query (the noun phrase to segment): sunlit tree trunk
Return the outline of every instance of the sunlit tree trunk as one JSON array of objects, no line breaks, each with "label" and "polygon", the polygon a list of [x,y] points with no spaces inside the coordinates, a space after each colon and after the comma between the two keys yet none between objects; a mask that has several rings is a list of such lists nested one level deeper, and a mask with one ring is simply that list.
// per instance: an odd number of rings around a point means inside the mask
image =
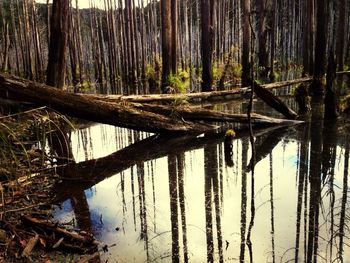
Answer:
[{"label": "sunlit tree trunk", "polygon": [[177,44],[177,40],[178,24],[177,26],[178,21],[177,17],[178,7],[177,0],[171,0],[171,60],[171,69],[173,74],[176,74],[177,72],[177,50],[178,46]]}]

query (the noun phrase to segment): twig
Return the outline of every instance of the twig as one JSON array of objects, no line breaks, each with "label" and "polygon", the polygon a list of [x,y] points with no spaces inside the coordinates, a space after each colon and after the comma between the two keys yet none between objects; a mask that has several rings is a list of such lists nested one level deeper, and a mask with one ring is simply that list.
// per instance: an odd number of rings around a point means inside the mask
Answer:
[{"label": "twig", "polygon": [[45,205],[45,203],[38,203],[40,204],[36,204],[25,207],[20,208],[16,209],[8,210],[4,212],[6,213],[17,212],[29,209],[43,205]]},{"label": "twig", "polygon": [[22,253],[22,257],[24,257],[29,258],[31,253],[33,249],[37,243],[39,239],[39,235],[37,233],[34,238],[33,236],[31,239],[30,239]]},{"label": "twig", "polygon": [[5,206],[4,193],[4,189],[2,183],[0,183],[1,199],[2,210],[3,210],[0,216],[1,221],[4,213],[5,215]]},{"label": "twig", "polygon": [[29,110],[26,111],[13,114],[4,116],[2,117],[0,117],[0,119],[4,119],[9,118],[11,117],[20,115],[34,112],[40,110],[47,108],[48,107],[44,106],[42,107],[41,107]]}]

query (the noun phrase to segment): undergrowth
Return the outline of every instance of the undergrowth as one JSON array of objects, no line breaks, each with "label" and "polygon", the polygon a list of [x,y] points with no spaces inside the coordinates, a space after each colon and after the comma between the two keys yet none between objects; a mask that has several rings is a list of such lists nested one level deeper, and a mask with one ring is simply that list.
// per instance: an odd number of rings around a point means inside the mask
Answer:
[{"label": "undergrowth", "polygon": [[[52,165],[55,154],[49,147],[53,134],[65,134],[65,127],[73,128],[73,125],[65,116],[52,111],[44,107],[0,117],[0,181],[13,180],[23,176],[27,176],[46,165]],[[64,139],[65,136],[58,136]],[[66,145],[67,141],[61,144]]]}]

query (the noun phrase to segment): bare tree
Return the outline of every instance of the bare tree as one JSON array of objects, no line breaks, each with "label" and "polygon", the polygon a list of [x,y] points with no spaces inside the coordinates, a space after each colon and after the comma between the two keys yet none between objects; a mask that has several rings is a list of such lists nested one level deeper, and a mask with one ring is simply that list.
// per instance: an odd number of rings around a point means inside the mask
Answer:
[{"label": "bare tree", "polygon": [[68,24],[69,4],[70,0],[54,0],[52,10],[51,23],[50,38],[49,53],[46,84],[52,86],[62,89],[64,85],[65,81],[66,48],[67,44],[68,30]]}]

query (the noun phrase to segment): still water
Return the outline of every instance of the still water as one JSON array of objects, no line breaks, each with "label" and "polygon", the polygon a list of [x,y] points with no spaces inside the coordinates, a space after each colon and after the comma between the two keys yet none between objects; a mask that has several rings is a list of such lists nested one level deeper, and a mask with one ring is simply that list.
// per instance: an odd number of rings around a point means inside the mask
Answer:
[{"label": "still water", "polygon": [[55,218],[63,223],[72,222],[79,228],[94,233],[95,237],[111,246],[107,253],[101,253],[101,261],[116,262],[321,262],[350,262],[349,233],[348,171],[349,157],[348,127],[343,119],[334,124],[320,120],[315,113],[311,122],[287,128],[255,130],[256,165],[253,170],[251,159],[251,146],[246,132],[237,131],[237,136],[232,142],[232,151],[225,149],[223,135],[217,135],[197,137],[166,138],[105,125],[97,125],[73,132],[70,136],[72,149],[76,164],[69,165],[61,172],[63,177],[77,179],[62,182],[56,186],[58,206],[55,210]]}]

